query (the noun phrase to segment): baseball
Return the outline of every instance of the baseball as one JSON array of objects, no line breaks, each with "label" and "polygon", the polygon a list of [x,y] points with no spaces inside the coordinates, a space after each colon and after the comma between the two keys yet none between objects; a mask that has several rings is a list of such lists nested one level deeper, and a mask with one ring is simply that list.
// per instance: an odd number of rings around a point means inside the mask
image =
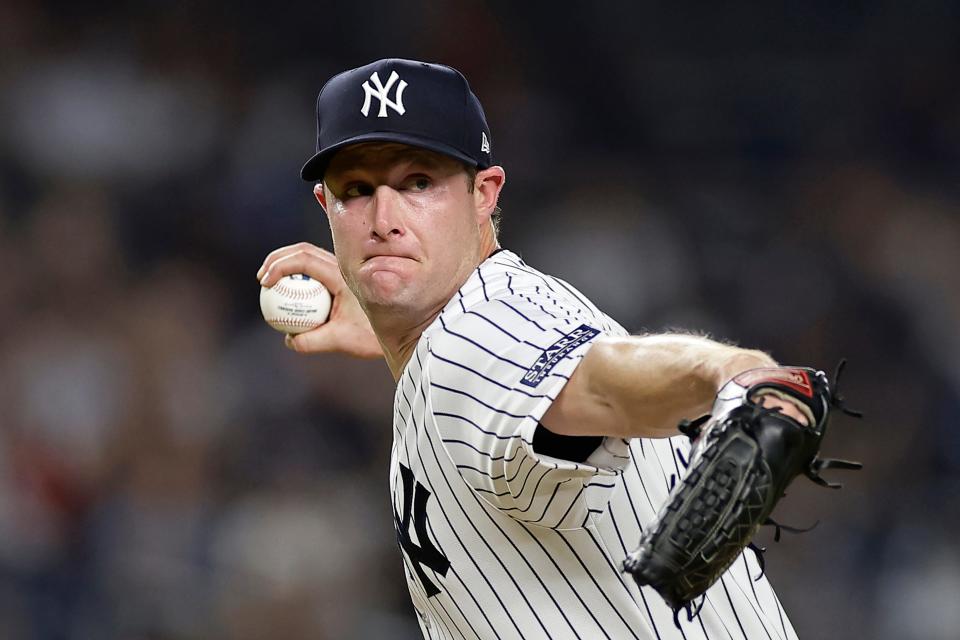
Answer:
[{"label": "baseball", "polygon": [[330,311],[332,300],[330,293],[322,283],[303,274],[293,274],[282,278],[270,288],[261,287],[260,298],[260,306],[264,318],[269,325],[278,331],[288,334],[298,334],[315,328],[326,322]]}]

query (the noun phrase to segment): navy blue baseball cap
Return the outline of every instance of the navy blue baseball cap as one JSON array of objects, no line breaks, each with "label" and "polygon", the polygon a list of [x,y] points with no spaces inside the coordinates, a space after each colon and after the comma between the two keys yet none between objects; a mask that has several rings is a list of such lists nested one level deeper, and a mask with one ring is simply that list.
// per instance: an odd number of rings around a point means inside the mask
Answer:
[{"label": "navy blue baseball cap", "polygon": [[338,74],[326,82],[317,99],[317,153],[302,167],[301,176],[305,181],[321,181],[333,155],[346,146],[364,142],[383,141],[396,142],[427,149],[450,156],[482,170],[492,165],[491,136],[481,104],[461,73],[449,66],[402,59],[384,59]]}]

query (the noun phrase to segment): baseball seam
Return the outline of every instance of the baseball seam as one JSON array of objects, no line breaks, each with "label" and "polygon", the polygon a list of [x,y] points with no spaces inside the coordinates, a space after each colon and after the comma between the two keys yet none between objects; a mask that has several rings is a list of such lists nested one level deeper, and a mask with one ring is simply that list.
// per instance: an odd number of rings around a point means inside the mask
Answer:
[{"label": "baseball seam", "polygon": [[279,318],[269,317],[265,319],[268,323],[294,327],[304,327],[311,328],[319,326],[324,323],[308,319],[286,318]]},{"label": "baseball seam", "polygon": [[320,297],[324,289],[321,287],[314,287],[304,290],[297,290],[289,287],[281,283],[277,283],[271,288],[277,293],[293,300],[307,300]]}]

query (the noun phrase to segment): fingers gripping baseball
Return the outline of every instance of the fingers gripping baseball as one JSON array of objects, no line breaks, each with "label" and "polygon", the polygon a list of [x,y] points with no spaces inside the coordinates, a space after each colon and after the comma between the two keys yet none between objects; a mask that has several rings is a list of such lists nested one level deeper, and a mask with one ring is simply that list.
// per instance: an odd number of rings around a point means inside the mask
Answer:
[{"label": "fingers gripping baseball", "polygon": [[282,277],[297,273],[303,273],[319,281],[335,296],[339,295],[340,291],[346,288],[335,256],[330,252],[309,243],[299,243],[275,250],[268,255],[257,273],[257,279],[263,287],[271,287]]},{"label": "fingers gripping baseball", "polygon": [[271,287],[285,276],[298,273],[303,273],[322,283],[334,298],[328,321],[316,328],[296,335],[287,335],[284,342],[287,347],[299,353],[339,352],[362,358],[382,358],[382,349],[359,303],[344,281],[334,254],[310,243],[299,243],[275,250],[269,254],[256,274],[261,286]]}]

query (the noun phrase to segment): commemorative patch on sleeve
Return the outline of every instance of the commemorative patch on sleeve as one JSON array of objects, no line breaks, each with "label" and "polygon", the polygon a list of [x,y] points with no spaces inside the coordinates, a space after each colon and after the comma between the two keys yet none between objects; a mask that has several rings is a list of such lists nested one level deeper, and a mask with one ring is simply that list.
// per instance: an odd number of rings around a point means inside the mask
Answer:
[{"label": "commemorative patch on sleeve", "polygon": [[581,345],[589,341],[601,332],[597,329],[583,324],[560,338],[553,344],[544,350],[537,360],[525,373],[520,382],[528,387],[536,387],[565,356]]}]

